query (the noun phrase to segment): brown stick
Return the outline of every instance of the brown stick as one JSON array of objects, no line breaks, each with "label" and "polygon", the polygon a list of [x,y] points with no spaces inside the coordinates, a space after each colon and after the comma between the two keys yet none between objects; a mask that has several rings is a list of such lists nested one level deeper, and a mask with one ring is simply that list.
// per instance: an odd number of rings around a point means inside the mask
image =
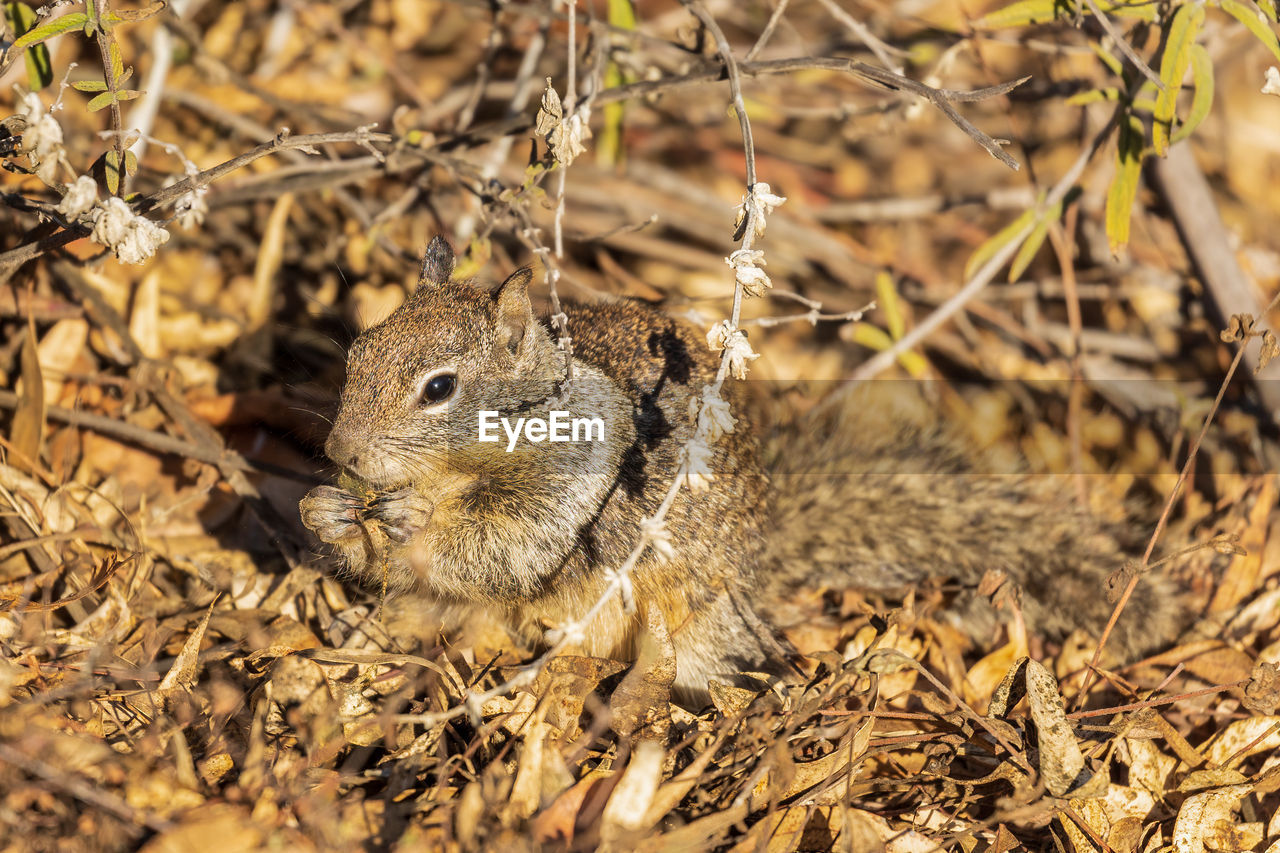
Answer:
[{"label": "brown stick", "polygon": [[[1191,258],[1197,274],[1204,284],[1211,304],[1223,326],[1234,313],[1249,313],[1263,323],[1266,319],[1258,290],[1243,271],[1231,247],[1228,234],[1205,176],[1193,156],[1190,146],[1184,143],[1170,147],[1167,158],[1155,158],[1150,173],[1154,185],[1169,207],[1185,248]],[[1245,350],[1244,362],[1254,376],[1255,389],[1275,424],[1280,424],[1280,380],[1280,359],[1259,371],[1259,348],[1249,348],[1247,338],[1237,345]]]}]

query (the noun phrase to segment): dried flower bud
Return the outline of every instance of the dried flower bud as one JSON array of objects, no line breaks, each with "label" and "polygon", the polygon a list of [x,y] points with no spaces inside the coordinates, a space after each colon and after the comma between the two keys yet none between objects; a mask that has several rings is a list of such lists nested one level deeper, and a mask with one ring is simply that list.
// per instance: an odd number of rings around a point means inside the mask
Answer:
[{"label": "dried flower bud", "polygon": [[686,446],[687,460],[685,471],[686,484],[691,491],[700,492],[708,489],[714,477],[710,465],[713,452],[704,440],[696,438]]},{"label": "dried flower bud", "polygon": [[641,522],[641,532],[660,560],[667,563],[677,555],[669,532],[663,519],[655,518],[644,518]]},{"label": "dried flower bud", "polygon": [[94,224],[91,236],[93,241],[112,249],[118,259],[126,263],[139,264],[152,257],[158,247],[169,240],[169,232],[142,216],[135,214],[126,202],[116,197],[110,197],[96,207],[92,213]]},{"label": "dried flower bud", "polygon": [[73,182],[66,186],[62,199],[56,207],[56,211],[73,220],[92,208],[96,202],[98,189],[96,182],[91,176],[81,175]]},{"label": "dried flower bud", "polygon": [[748,295],[755,296],[762,296],[764,291],[772,287],[772,283],[769,277],[760,267],[765,264],[764,254],[761,250],[745,249],[739,249],[734,252],[726,259],[726,263],[735,270],[735,282],[741,286]]},{"label": "dried flower bud", "polygon": [[735,230],[741,229],[746,221],[753,222],[754,236],[759,237],[764,234],[766,225],[766,215],[785,202],[786,198],[773,194],[769,183],[757,182],[749,189],[736,209]]},{"label": "dried flower bud", "polygon": [[690,415],[696,418],[699,433],[706,435],[708,441],[713,443],[719,440],[722,436],[733,432],[736,426],[736,420],[732,415],[729,403],[722,398],[713,386],[704,386],[700,405],[697,399],[690,399]]},{"label": "dried flower bud", "polygon": [[23,151],[28,157],[35,169],[37,176],[47,184],[53,184],[57,166],[63,152],[63,134],[60,125],[44,108],[41,99],[37,94],[29,92],[20,96],[17,114],[26,120],[26,126],[22,134]]},{"label": "dried flower bud", "polygon": [[584,141],[591,137],[587,112],[580,110],[566,118],[559,96],[551,84],[551,79],[547,78],[547,83],[535,121],[535,131],[546,140],[553,160],[567,167],[586,150]]},{"label": "dried flower bud", "polygon": [[1261,90],[1263,94],[1280,95],[1280,68],[1272,66],[1267,69],[1265,75],[1265,83]]}]

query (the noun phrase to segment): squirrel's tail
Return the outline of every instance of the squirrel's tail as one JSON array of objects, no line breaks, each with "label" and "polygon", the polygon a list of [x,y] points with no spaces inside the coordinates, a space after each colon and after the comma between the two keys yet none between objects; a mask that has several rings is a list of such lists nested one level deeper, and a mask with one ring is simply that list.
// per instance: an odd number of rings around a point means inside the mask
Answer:
[{"label": "squirrel's tail", "polygon": [[[974,590],[991,569],[1001,571],[1021,589],[1022,608],[1031,631],[1058,638],[1080,627],[1098,637],[1114,609],[1107,599],[1107,577],[1123,567],[1128,555],[1114,534],[1076,506],[1061,477],[1000,472],[986,457],[964,452],[964,444],[945,427],[909,382],[868,382],[835,404],[823,406],[776,440],[770,454],[775,503],[762,574],[766,602],[786,602],[788,590],[800,586],[898,592],[929,578],[950,579],[969,591],[952,609],[963,627],[977,635],[993,629],[998,615]],[[1186,620],[1173,584],[1154,572],[1142,579],[1110,638],[1108,648],[1129,660],[1172,641]]]}]

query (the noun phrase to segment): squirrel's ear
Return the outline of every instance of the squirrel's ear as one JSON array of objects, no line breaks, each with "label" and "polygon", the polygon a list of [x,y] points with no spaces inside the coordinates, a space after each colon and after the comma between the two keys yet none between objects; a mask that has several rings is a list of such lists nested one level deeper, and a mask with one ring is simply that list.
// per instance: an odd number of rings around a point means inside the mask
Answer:
[{"label": "squirrel's ear", "polygon": [[422,260],[418,287],[444,284],[449,281],[455,266],[455,256],[452,248],[446,239],[438,234],[431,239]]},{"label": "squirrel's ear", "polygon": [[533,274],[530,268],[526,267],[518,270],[506,279],[497,292],[497,335],[499,344],[506,347],[512,355],[516,354],[528,328],[534,323],[532,307],[528,294],[528,288],[532,280]]}]

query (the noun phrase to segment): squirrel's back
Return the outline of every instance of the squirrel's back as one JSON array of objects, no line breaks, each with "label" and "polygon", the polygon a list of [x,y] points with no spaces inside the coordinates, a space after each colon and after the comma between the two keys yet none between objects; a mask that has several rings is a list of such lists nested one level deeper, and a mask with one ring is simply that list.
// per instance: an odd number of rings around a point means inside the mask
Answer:
[{"label": "squirrel's back", "polygon": [[[991,470],[990,459],[970,451],[907,382],[868,382],[794,426],[771,466],[775,512],[761,571],[769,583],[762,600],[780,602],[795,585],[899,592],[930,578],[955,580],[962,589],[949,608],[961,626],[978,635],[993,627],[998,615],[975,589],[990,571],[1001,572],[1022,591],[1021,604],[1031,630],[1057,639],[1080,627],[1099,637],[1114,607],[1107,597],[1108,577],[1123,567],[1129,555],[1113,530],[1078,508],[1062,477]],[[1179,598],[1168,580],[1154,573],[1143,579],[1114,629],[1108,647],[1127,660],[1171,641],[1185,619]]]}]

